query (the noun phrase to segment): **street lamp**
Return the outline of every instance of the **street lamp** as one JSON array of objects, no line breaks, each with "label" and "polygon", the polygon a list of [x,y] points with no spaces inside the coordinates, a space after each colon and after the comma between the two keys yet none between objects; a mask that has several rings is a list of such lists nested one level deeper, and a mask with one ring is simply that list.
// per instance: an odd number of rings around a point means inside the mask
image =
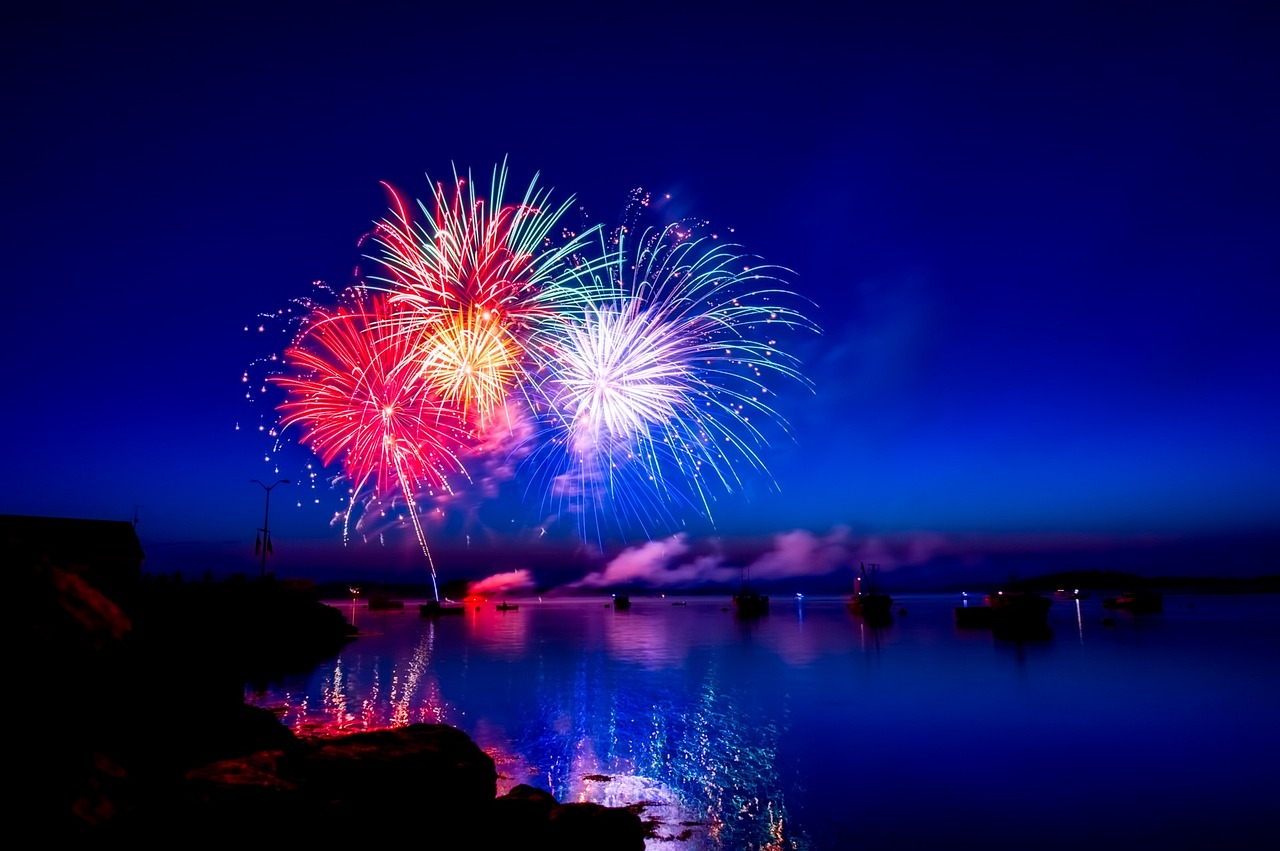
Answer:
[{"label": "street lamp", "polygon": [[268,524],[269,512],[270,492],[276,485],[290,483],[290,479],[281,479],[269,486],[258,480],[250,480],[263,487],[266,492],[266,505],[263,526],[258,530],[261,534],[255,541],[255,554],[261,554],[261,579],[265,580],[266,574],[266,561],[267,555],[272,549]]}]

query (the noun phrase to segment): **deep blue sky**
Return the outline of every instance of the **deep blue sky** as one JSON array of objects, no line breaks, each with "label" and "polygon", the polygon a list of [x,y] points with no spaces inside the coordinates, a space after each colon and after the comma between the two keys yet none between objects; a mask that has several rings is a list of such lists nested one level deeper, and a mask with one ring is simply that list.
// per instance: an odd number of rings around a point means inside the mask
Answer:
[{"label": "deep blue sky", "polygon": [[[839,15],[800,3],[688,13],[665,5],[549,10],[527,4],[462,13],[420,3],[412,14],[356,5],[344,11],[173,11],[168,4],[128,4],[127,12],[59,4],[5,14],[0,33],[4,79],[4,360],[7,378],[1,512],[137,521],[151,569],[178,570],[192,548],[253,571],[253,539],[265,506],[258,480],[292,477],[303,450],[267,462],[240,376],[263,345],[243,328],[324,282],[344,286],[363,255],[356,242],[386,210],[383,179],[420,198],[455,166],[485,177],[506,156],[514,188],[534,180],[611,224],[631,188],[672,194],[671,209],[727,227],[747,250],[794,271],[793,289],[814,301],[822,335],[799,349],[815,392],[786,400],[795,438],[765,456],[782,490],[718,506],[720,540],[795,531],[890,566],[997,551],[1096,550],[1136,542],[1280,532],[1280,25],[1266,3],[853,3]],[[272,493],[271,526],[282,571],[322,565],[342,546],[328,519],[334,498],[283,485]],[[454,558],[441,531],[440,574],[519,567],[515,556]],[[484,524],[518,549],[529,531],[494,513]],[[1243,551],[1224,548],[1202,572],[1236,573]],[[1275,567],[1272,543],[1250,565]]]}]

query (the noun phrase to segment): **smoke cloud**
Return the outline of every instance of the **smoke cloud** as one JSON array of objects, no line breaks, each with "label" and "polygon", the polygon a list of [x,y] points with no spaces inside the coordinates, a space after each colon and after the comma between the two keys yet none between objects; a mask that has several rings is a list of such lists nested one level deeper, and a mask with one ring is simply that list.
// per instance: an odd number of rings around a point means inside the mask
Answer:
[{"label": "smoke cloud", "polygon": [[597,588],[624,585],[643,585],[655,588],[686,587],[726,581],[726,577],[735,577],[738,569],[725,567],[719,554],[694,554],[686,534],[680,533],[661,541],[653,541],[625,550],[609,562],[602,570],[593,572],[570,584],[568,588]]},{"label": "smoke cloud", "polygon": [[684,533],[624,550],[603,568],[569,584],[568,588],[600,588],[620,586],[647,586],[653,588],[685,588],[704,585],[721,585],[737,583],[743,578],[766,580],[825,575],[848,566],[853,556],[852,535],[848,528],[838,527],[821,536],[800,529],[776,535],[770,549],[746,565],[728,562],[722,553],[696,551]]},{"label": "smoke cloud", "polygon": [[533,590],[536,586],[532,573],[526,569],[521,569],[493,575],[469,584],[468,589],[468,594],[485,595],[498,595]]},{"label": "smoke cloud", "polygon": [[790,579],[813,579],[844,572],[856,577],[860,564],[872,565],[886,573],[933,564],[936,579],[979,568],[1001,556],[1000,566],[1025,553],[1072,552],[1086,556],[1090,551],[1111,552],[1107,541],[1083,536],[1062,540],[1030,535],[1025,539],[967,537],[922,531],[862,536],[841,525],[820,534],[802,529],[778,533],[766,543],[726,556],[719,541],[694,541],[685,533],[627,548],[597,569],[590,569],[577,579],[573,572],[549,590],[546,581],[537,582],[531,569],[520,569],[492,576],[471,584],[471,593],[498,594],[543,588],[552,593],[616,588],[651,589],[658,591],[695,590],[708,587],[734,588],[742,582],[775,583]]},{"label": "smoke cloud", "polygon": [[754,579],[767,580],[826,575],[848,565],[853,557],[852,533],[847,527],[837,527],[821,537],[807,531],[799,530],[778,534],[773,540],[774,548],[762,555],[748,566],[748,575]]}]

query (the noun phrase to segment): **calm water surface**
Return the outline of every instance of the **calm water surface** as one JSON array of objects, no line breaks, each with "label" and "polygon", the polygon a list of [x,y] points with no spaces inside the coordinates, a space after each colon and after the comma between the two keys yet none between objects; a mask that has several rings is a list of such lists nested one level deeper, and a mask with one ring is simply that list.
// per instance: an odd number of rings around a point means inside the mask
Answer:
[{"label": "calm water surface", "polygon": [[511,598],[520,608],[503,613],[492,600],[457,617],[421,618],[415,599],[399,611],[369,611],[363,602],[333,601],[358,627],[361,637],[316,671],[246,693],[248,703],[271,708],[300,736],[329,735],[422,722],[446,723],[464,730],[496,760],[500,795],[520,782],[546,789],[561,801],[593,801],[615,806],[648,802],[644,817],[662,821],[647,849],[1016,849],[1280,847],[1280,595],[1166,595],[1164,612],[1140,615],[1103,609],[1099,593],[1085,600],[1053,602],[1049,638],[1017,642],[954,626],[955,595],[897,597],[892,624],[873,629],[847,611],[845,598],[773,598],[770,614],[751,620],[738,619],[726,598],[634,597],[630,611],[614,611],[607,599]]}]

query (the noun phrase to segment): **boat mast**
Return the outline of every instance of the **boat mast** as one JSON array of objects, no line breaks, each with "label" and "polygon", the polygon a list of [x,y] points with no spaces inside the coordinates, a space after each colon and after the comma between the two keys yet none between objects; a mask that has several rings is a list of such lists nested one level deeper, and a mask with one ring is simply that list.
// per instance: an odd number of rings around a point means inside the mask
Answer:
[{"label": "boat mast", "polygon": [[879,565],[872,563],[870,575],[868,573],[865,563],[860,563],[860,569],[864,578],[867,578],[868,586],[869,589],[868,594],[875,594],[875,575],[878,570]]}]

